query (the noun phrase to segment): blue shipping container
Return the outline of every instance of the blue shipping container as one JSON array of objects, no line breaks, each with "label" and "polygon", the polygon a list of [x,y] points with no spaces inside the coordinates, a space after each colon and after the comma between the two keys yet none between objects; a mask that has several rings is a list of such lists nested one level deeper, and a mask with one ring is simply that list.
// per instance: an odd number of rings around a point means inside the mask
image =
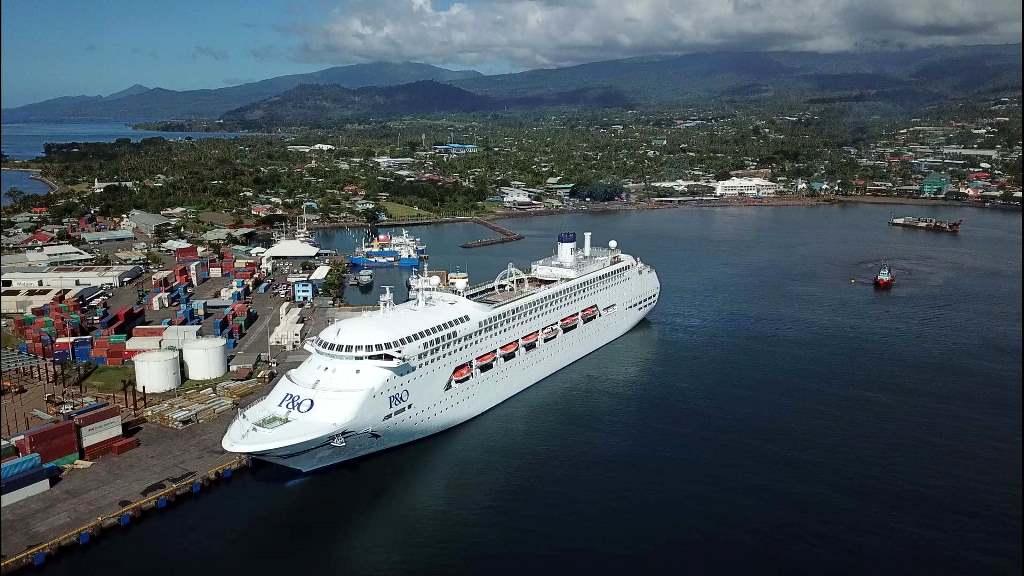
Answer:
[{"label": "blue shipping container", "polygon": [[42,467],[38,467],[18,474],[2,480],[0,484],[0,493],[6,494],[27,486],[34,484],[49,477],[46,470]]},{"label": "blue shipping container", "polygon": [[83,407],[77,410],[67,414],[62,418],[65,420],[70,420],[77,416],[108,406],[110,404],[107,402],[96,402]]},{"label": "blue shipping container", "polygon": [[0,477],[5,481],[10,478],[19,474],[38,468],[42,466],[41,458],[39,454],[33,453],[3,463],[0,473]]}]

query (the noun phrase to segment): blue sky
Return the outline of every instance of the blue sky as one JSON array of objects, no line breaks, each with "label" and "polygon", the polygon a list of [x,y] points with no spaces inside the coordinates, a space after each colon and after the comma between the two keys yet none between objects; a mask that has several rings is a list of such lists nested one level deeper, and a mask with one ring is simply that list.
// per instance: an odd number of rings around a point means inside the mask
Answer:
[{"label": "blue sky", "polygon": [[[107,94],[137,83],[175,89],[214,88],[290,73],[306,72],[326,67],[324,63],[298,61],[289,54],[297,48],[300,38],[282,29],[299,22],[309,14],[287,2],[260,2],[175,0],[166,2],[71,1],[54,4],[20,0],[2,1],[2,103],[5,108],[62,95]],[[59,6],[43,16],[43,6]]]},{"label": "blue sky", "polygon": [[313,0],[307,1],[167,0],[160,2],[113,0],[74,0],[42,3],[35,0],[2,0],[2,106],[11,107],[63,95],[106,95],[134,84],[175,89],[216,88],[291,73],[307,72],[335,65],[377,61],[418,61],[455,69],[472,68],[487,74],[636,56],[722,50],[786,50],[839,51],[948,45],[1021,43],[1021,0],[740,0]]}]

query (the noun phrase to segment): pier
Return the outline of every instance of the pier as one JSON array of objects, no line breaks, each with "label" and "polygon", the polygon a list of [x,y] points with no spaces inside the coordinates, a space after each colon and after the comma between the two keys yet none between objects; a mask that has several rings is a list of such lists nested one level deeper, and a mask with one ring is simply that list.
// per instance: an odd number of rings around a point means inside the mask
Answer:
[{"label": "pier", "polygon": [[213,420],[178,430],[148,423],[135,434],[142,441],[138,448],[117,456],[103,457],[88,468],[67,470],[49,491],[5,507],[2,528],[2,573],[6,574],[28,565],[40,565],[64,547],[87,545],[90,541],[101,538],[104,531],[128,529],[140,515],[174,513],[165,509],[173,502],[194,497],[233,477],[234,473],[248,465],[248,458],[225,452],[220,445],[222,435],[236,414],[229,410]]},{"label": "pier", "polygon": [[523,236],[507,228],[490,221],[482,219],[475,219],[472,221],[486,227],[498,233],[498,237],[482,239],[462,244],[461,248],[475,248],[505,243],[511,242],[523,239]]}]

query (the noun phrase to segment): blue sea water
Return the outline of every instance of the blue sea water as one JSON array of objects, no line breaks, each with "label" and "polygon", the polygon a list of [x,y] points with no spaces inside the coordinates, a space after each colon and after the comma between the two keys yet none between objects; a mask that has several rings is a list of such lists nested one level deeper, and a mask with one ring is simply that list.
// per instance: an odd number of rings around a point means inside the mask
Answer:
[{"label": "blue sea water", "polygon": [[3,179],[0,183],[0,203],[5,206],[9,203],[5,193],[12,188],[16,188],[26,193],[36,195],[45,194],[49,192],[49,186],[38,180],[29,177],[34,173],[18,170],[1,170],[0,175]]},{"label": "blue sea water", "polygon": [[[960,236],[889,227],[891,207],[838,205],[817,207],[680,209],[626,213],[554,216],[503,222],[527,237],[523,241],[466,251],[457,244],[491,234],[470,224],[413,228],[429,244],[433,268],[467,267],[474,283],[494,277],[510,260],[521,266],[550,252],[559,230],[593,231],[596,244],[615,238],[623,249],[656,267],[662,284],[661,299],[645,321],[621,338],[458,428],[409,445],[297,478],[282,469],[262,464],[198,498],[127,530],[107,532],[86,550],[57,558],[47,570],[55,575],[97,572],[113,566],[145,574],[180,574],[185,567],[202,567],[203,573],[416,574],[734,573],[753,574],[1019,574],[1021,570],[1021,213],[944,207],[896,207],[899,212],[965,220]],[[892,265],[897,281],[892,291],[876,292],[870,282],[883,257]],[[324,247],[350,246],[351,236],[337,230],[320,233]],[[379,272],[377,285],[401,281],[401,272]]]}]

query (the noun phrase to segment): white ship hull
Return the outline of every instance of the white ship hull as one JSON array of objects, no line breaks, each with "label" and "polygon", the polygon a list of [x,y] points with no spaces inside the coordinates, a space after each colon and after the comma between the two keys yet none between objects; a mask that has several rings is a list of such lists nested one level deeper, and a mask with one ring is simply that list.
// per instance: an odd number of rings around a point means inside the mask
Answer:
[{"label": "white ship hull", "polygon": [[[317,360],[291,381],[286,375],[265,399],[229,427],[224,443],[226,449],[304,471],[316,469],[391,448],[449,429],[490,409],[555,372],[620,337],[642,320],[657,302],[660,286],[655,270],[627,258],[593,272],[496,306],[480,316],[485,307],[460,296],[438,301],[435,312],[416,312],[410,302],[407,315],[446,312],[451,318],[468,311],[449,336],[431,340],[407,360],[384,368],[367,363]],[[479,365],[473,360],[511,343],[520,345],[513,355],[498,355],[492,362]],[[537,338],[533,346],[522,344],[521,338],[553,325],[560,326],[553,339]],[[597,315],[586,321],[580,315],[573,326],[562,327],[561,320],[587,309],[597,309]],[[473,367],[470,377],[459,384],[453,380],[453,371],[469,362]],[[267,424],[265,414],[273,414],[286,424]],[[399,322],[395,317],[380,316],[380,322]],[[343,328],[331,337],[346,334]],[[333,346],[322,353],[329,357]],[[330,345],[326,339],[317,345]]]}]

